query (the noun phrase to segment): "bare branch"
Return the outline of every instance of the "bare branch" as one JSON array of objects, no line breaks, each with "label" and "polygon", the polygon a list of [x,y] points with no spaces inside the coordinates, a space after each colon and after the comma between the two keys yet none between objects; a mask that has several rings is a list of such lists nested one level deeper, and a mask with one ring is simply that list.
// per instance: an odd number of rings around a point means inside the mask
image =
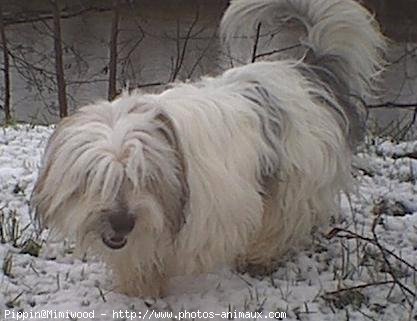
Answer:
[{"label": "bare branch", "polygon": [[408,56],[412,55],[417,54],[417,47],[415,47],[411,49],[406,49],[404,54],[403,54],[399,57],[393,61],[390,62],[391,66],[393,64],[396,64],[400,62],[405,58]]}]

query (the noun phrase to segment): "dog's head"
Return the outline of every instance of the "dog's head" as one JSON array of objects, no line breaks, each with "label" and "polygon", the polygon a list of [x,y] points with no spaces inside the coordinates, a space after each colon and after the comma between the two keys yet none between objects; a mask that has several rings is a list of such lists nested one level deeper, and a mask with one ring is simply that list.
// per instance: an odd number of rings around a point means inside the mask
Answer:
[{"label": "dog's head", "polygon": [[31,205],[42,225],[57,230],[59,235],[66,236],[75,235],[83,247],[98,243],[106,248],[113,249],[123,249],[131,238],[145,237],[150,234],[153,238],[163,234],[175,235],[184,223],[184,207],[187,199],[186,166],[181,152],[180,143],[175,133],[174,125],[169,118],[149,96],[140,98],[134,94],[123,96],[112,102],[103,102],[82,108],[76,113],[59,124],[47,144],[42,167],[31,198]]}]

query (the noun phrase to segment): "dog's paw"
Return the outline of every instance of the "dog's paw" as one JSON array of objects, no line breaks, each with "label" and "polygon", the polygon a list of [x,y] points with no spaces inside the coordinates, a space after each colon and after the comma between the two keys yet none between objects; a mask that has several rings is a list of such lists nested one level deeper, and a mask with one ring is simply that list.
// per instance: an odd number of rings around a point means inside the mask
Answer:
[{"label": "dog's paw", "polygon": [[263,262],[255,262],[247,261],[249,260],[243,258],[239,258],[236,262],[236,271],[243,274],[247,273],[248,274],[252,277],[262,277],[271,275],[272,273],[276,271],[276,265],[273,261]]}]

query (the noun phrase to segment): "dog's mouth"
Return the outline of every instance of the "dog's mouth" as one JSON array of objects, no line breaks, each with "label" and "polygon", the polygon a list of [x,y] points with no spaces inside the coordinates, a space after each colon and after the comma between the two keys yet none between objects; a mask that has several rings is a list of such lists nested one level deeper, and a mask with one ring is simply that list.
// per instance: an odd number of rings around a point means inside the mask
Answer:
[{"label": "dog's mouth", "polygon": [[118,211],[111,211],[108,217],[106,228],[101,235],[104,244],[111,249],[116,250],[121,249],[127,244],[128,240],[127,236],[131,233],[135,226],[135,216],[127,214],[125,210],[120,210]]},{"label": "dog's mouth", "polygon": [[118,235],[116,234],[111,236],[103,235],[102,236],[102,240],[104,244],[110,248],[115,250],[123,248],[127,243],[127,237],[123,235]]}]

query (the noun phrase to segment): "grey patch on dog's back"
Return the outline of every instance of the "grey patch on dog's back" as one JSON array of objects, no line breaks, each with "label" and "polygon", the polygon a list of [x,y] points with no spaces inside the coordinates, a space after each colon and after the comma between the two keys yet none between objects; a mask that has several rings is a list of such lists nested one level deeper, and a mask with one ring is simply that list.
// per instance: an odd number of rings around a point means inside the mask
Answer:
[{"label": "grey patch on dog's back", "polygon": [[254,109],[260,120],[262,133],[267,143],[276,154],[275,163],[271,164],[266,160],[261,160],[262,164],[262,175],[266,176],[270,176],[276,173],[279,167],[278,161],[280,158],[279,152],[282,148],[281,143],[282,138],[285,134],[288,122],[288,118],[283,109],[279,107],[282,103],[278,97],[269,93],[267,89],[258,82],[251,82],[251,86],[246,88],[242,95],[246,99],[252,102],[257,106]]},{"label": "grey patch on dog's back", "polygon": [[347,132],[347,138],[351,148],[354,149],[364,138],[366,130],[365,121],[366,123],[366,111],[357,94],[351,92],[349,84],[346,80],[348,77],[348,71],[343,68],[344,64],[340,63],[337,57],[325,56],[320,59],[309,56],[305,58],[309,64],[300,64],[296,67],[300,73],[310,81],[314,83],[318,88],[326,90],[331,97],[334,97],[337,104],[322,96],[317,98],[323,100],[338,121],[340,126]]}]

